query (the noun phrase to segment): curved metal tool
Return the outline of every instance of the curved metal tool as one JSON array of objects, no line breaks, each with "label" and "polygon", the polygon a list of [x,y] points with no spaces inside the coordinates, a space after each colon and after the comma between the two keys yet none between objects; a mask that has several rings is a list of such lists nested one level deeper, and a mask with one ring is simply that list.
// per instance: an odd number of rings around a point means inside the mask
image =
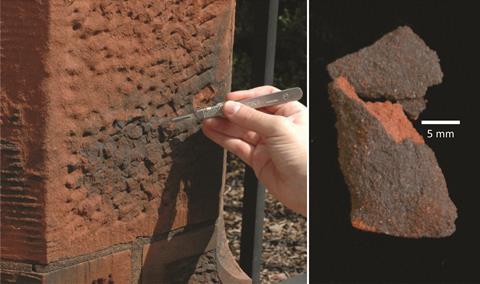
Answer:
[{"label": "curved metal tool", "polygon": [[[280,104],[285,103],[292,101],[296,101],[302,98],[303,94],[301,89],[297,87],[291,88],[277,92],[261,96],[246,99],[238,101],[239,102],[246,105],[256,109]],[[224,103],[224,101],[213,106],[197,110],[193,113],[186,115],[177,117],[172,119],[171,122],[177,122],[189,119],[196,119],[200,121],[204,119],[214,117],[223,116],[222,110]]]}]

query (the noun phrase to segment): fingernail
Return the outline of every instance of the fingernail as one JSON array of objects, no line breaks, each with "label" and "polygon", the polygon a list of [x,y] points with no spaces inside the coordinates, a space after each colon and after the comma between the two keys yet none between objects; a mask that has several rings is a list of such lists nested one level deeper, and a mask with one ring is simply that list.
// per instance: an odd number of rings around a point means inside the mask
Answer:
[{"label": "fingernail", "polygon": [[240,103],[233,101],[227,101],[224,106],[223,109],[224,115],[229,116],[234,115],[240,109],[241,105]]}]

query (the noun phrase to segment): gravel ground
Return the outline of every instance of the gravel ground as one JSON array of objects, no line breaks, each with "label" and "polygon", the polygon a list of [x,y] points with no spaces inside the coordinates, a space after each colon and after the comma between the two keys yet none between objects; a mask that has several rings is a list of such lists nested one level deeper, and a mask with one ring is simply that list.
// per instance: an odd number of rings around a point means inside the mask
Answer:
[{"label": "gravel ground", "polygon": [[[307,249],[306,218],[300,215],[294,213],[275,200],[273,196],[267,192],[267,197],[265,207],[265,214],[263,234],[264,234],[263,246],[262,283],[276,283],[291,277],[295,275],[305,273],[306,271]],[[237,261],[239,261],[241,225],[241,217],[243,190],[243,179],[245,167],[243,163],[233,155],[229,153],[228,155],[227,178],[224,199],[224,216],[227,236],[230,248]]]}]

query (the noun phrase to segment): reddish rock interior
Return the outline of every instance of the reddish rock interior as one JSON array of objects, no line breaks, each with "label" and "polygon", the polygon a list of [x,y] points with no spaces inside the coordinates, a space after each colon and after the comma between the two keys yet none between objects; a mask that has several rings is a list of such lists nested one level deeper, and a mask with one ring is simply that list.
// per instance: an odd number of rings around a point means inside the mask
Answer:
[{"label": "reddish rock interior", "polygon": [[342,92],[351,98],[359,102],[364,103],[363,100],[360,99],[356,93],[354,88],[345,77],[340,76],[334,80],[334,85],[338,88],[342,90]]},{"label": "reddish rock interior", "polygon": [[393,138],[396,143],[400,143],[407,139],[409,139],[415,143],[420,144],[424,144],[424,141],[422,137],[415,129],[404,113],[401,105],[397,103],[385,102],[365,102],[358,97],[353,86],[349,83],[347,79],[343,77],[338,77],[335,81],[336,86],[340,88],[348,96],[364,105],[369,112],[381,123],[387,133]]},{"label": "reddish rock interior", "polygon": [[424,139],[420,136],[406,116],[401,105],[397,103],[385,102],[367,102],[366,106],[369,112],[373,114],[381,123],[389,135],[393,137],[396,143],[401,143],[404,139],[409,139],[418,144],[424,144]]},{"label": "reddish rock interior", "polygon": [[351,222],[352,226],[358,229],[371,232],[378,232],[378,229],[372,226],[365,224],[365,222],[363,220],[359,219],[352,219]]}]

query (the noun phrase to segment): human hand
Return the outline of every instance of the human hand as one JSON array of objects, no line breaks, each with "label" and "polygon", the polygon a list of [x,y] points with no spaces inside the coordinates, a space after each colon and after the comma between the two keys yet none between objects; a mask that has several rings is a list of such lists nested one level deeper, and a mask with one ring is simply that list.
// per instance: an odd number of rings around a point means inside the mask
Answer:
[{"label": "human hand", "polygon": [[257,177],[272,194],[287,207],[305,216],[306,212],[307,186],[307,157],[308,135],[308,117],[307,108],[297,101],[268,107],[257,110],[235,101],[268,94],[279,91],[279,89],[269,86],[262,86],[257,88],[229,93],[226,99],[228,100],[223,107],[224,118],[212,118],[204,120],[202,129],[205,135],[215,142],[236,155],[251,167],[252,167]]}]

